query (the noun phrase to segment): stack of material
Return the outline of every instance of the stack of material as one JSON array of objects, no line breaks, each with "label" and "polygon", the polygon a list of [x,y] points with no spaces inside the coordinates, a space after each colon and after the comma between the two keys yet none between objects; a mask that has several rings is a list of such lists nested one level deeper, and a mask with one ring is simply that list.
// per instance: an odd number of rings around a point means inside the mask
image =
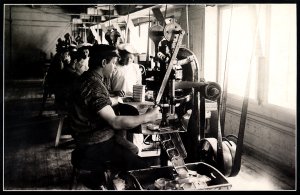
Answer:
[{"label": "stack of material", "polygon": [[137,102],[144,102],[145,100],[145,85],[133,85],[133,100]]}]

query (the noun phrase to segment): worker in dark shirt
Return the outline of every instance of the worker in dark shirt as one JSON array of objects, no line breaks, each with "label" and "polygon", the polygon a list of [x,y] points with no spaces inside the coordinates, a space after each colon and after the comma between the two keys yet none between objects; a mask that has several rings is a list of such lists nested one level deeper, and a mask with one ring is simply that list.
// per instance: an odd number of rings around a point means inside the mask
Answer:
[{"label": "worker in dark shirt", "polygon": [[69,60],[66,62],[64,62],[64,66],[62,70],[56,73],[55,78],[56,79],[55,98],[56,108],[60,111],[67,112],[68,110],[67,105],[68,107],[70,97],[71,95],[71,90],[74,82],[76,78],[80,77],[79,76],[76,71],[75,66],[77,50],[75,44],[73,47],[72,45],[67,48],[66,53],[68,57]]},{"label": "worker in dark shirt", "polygon": [[73,152],[73,157],[77,156],[78,163],[80,167],[89,167],[87,168],[97,167],[98,170],[105,167],[105,163],[109,161],[112,166],[116,167],[122,171],[145,168],[150,167],[143,159],[126,147],[118,142],[116,138],[117,132],[123,130],[129,130],[138,126],[143,123],[152,122],[161,119],[161,113],[159,107],[150,108],[143,114],[132,116],[116,115],[112,107],[112,102],[108,91],[103,82],[105,78],[110,78],[111,75],[119,56],[115,46],[101,44],[95,45],[90,49],[89,69],[78,78],[74,84],[74,90],[72,94],[72,103],[70,116],[71,118],[71,127],[74,132],[73,136],[76,143],[76,148]]},{"label": "worker in dark shirt", "polygon": [[[59,38],[58,43],[56,49],[57,53],[55,55],[52,60],[49,68],[47,71],[44,81],[43,85],[44,89],[43,95],[42,104],[40,111],[39,116],[41,116],[45,107],[46,102],[47,98],[53,94],[55,95],[55,105],[57,105],[57,100],[60,101],[58,97],[57,99],[58,92],[60,88],[60,75],[65,66],[71,62],[71,59],[70,52],[67,46],[65,46],[61,40]],[[56,107],[56,112],[60,109]]]}]

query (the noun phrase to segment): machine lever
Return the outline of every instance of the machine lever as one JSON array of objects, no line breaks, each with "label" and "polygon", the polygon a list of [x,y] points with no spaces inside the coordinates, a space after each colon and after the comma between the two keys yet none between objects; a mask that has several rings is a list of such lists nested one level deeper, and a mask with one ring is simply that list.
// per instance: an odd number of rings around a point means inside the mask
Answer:
[{"label": "machine lever", "polygon": [[159,104],[159,103],[161,99],[168,80],[172,69],[173,68],[173,64],[177,56],[179,49],[180,46],[183,38],[184,32],[183,30],[179,36],[175,49],[172,55],[172,57],[168,66],[168,68],[166,72],[160,88],[156,99],[155,102],[155,104]]}]

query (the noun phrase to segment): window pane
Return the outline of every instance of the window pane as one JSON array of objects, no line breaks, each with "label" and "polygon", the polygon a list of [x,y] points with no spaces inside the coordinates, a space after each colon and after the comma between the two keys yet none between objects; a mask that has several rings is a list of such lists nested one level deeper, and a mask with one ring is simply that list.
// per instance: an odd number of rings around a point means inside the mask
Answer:
[{"label": "window pane", "polygon": [[[231,23],[230,18],[231,6],[223,7],[220,11],[220,48],[219,52],[220,56],[219,60],[220,70],[220,84],[222,84],[224,72],[225,62],[227,56],[227,65],[229,69],[228,82],[228,93],[243,96],[251,57],[253,55],[251,66],[252,70],[250,93],[250,98],[256,98],[257,94],[262,102],[288,108],[295,109],[296,105],[296,45],[296,5],[290,4],[259,4],[255,5],[236,5],[233,7]],[[228,49],[227,49],[228,35],[229,27],[231,28]],[[259,59],[263,59],[260,64],[257,63]],[[266,66],[268,71],[264,71]],[[260,90],[258,95],[257,93],[258,89]]]},{"label": "window pane", "polygon": [[[245,86],[246,88],[246,82],[249,70],[251,56],[252,56],[255,32],[257,19],[255,5],[246,5],[242,6],[234,6],[232,12],[231,21],[230,25],[230,20],[231,8],[229,7],[221,10],[220,17],[221,24],[220,31],[221,42],[220,47],[220,59],[219,63],[221,67],[220,71],[221,85],[224,79],[224,69],[226,61],[226,52],[227,54],[227,68],[229,69],[228,78],[228,93],[244,96]],[[250,97],[253,98],[256,96],[255,90],[256,88],[256,61],[254,55],[251,65],[252,71],[252,75],[250,93]],[[229,27],[230,29],[230,37],[228,43],[228,39]]]},{"label": "window pane", "polygon": [[295,109],[296,105],[296,38],[296,5],[287,5],[279,4],[271,6],[270,37],[269,69],[269,90],[268,99],[269,103],[293,109]]},{"label": "window pane", "polygon": [[[144,24],[140,24],[140,28],[139,26],[135,26],[135,28],[129,30],[135,31],[133,34],[133,31],[130,35],[131,44],[136,48],[139,53],[145,53],[147,52],[147,48],[148,32],[148,23],[142,23]],[[136,37],[136,35],[140,35],[140,36],[141,37]],[[139,33],[139,27],[140,29],[140,34]]]}]

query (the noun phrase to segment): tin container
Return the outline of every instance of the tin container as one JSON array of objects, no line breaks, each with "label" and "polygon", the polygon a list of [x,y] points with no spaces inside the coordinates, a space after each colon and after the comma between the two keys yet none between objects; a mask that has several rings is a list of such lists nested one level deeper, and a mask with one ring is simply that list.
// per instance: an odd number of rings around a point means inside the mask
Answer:
[{"label": "tin container", "polygon": [[[126,181],[127,189],[130,190],[160,190],[164,189],[163,187],[157,188],[158,184],[160,184],[162,180],[175,181],[177,176],[175,169],[171,166],[164,167],[152,168],[129,171],[129,176]],[[224,175],[215,168],[208,164],[203,162],[196,163],[190,163],[185,166],[191,171],[201,175],[207,176],[210,179],[207,182],[207,186],[200,188],[190,190],[194,190],[230,190],[232,186],[227,180]],[[189,190],[185,188],[177,188],[173,190]]]}]

